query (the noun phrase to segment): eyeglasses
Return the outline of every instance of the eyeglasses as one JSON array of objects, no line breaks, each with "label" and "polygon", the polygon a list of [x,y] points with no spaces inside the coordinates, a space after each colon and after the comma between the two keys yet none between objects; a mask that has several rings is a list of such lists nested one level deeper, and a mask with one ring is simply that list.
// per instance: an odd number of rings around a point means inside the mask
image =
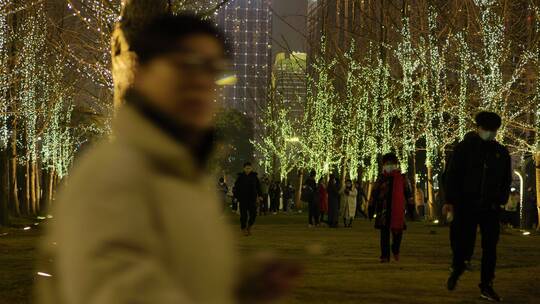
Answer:
[{"label": "eyeglasses", "polygon": [[171,56],[170,60],[177,68],[187,72],[194,73],[208,73],[213,75],[214,77],[219,78],[231,71],[231,64],[230,60],[224,59],[205,58],[205,57],[193,54],[184,54],[177,56]]}]

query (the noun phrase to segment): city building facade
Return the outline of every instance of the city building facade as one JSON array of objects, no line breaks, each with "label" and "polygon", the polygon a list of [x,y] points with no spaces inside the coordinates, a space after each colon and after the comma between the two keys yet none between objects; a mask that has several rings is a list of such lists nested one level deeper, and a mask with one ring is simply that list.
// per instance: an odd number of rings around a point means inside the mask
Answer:
[{"label": "city building facade", "polygon": [[256,123],[256,130],[260,112],[266,103],[268,94],[268,87],[270,83],[272,55],[272,43],[271,39],[272,29],[272,23],[271,0],[232,0],[222,7],[216,14],[216,22],[223,29],[233,48],[233,69],[237,79],[236,84],[224,87],[219,93],[225,107],[233,108],[253,118]]},{"label": "city building facade", "polygon": [[289,119],[296,125],[299,125],[302,121],[304,113],[304,105],[306,101],[307,80],[306,75],[306,63],[307,53],[295,52],[289,53],[281,52],[276,55],[272,73],[272,82],[275,93],[274,97],[276,102],[282,103],[282,106],[289,110]]}]

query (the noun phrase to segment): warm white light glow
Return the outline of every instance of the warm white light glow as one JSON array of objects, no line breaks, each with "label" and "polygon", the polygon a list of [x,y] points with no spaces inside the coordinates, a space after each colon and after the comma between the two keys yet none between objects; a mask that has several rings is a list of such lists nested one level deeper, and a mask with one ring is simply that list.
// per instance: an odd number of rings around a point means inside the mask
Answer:
[{"label": "warm white light glow", "polygon": [[229,75],[219,79],[216,81],[216,85],[221,86],[227,86],[234,85],[236,84],[238,80],[236,75]]},{"label": "warm white light glow", "polygon": [[288,138],[287,141],[290,142],[300,142],[300,138],[298,137],[290,137],[292,138]]},{"label": "warm white light glow", "polygon": [[519,209],[520,215],[520,226],[522,225],[523,215],[523,199],[524,185],[524,181],[523,177],[520,172],[519,173],[516,169],[514,172],[518,177],[520,181],[520,211]]}]

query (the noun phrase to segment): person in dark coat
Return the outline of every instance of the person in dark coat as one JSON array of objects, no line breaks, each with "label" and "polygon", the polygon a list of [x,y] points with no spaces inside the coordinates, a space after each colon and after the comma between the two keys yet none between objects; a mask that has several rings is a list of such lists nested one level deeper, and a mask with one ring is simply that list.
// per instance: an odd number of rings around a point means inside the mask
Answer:
[{"label": "person in dark coat", "polygon": [[241,228],[245,235],[247,236],[251,235],[251,227],[254,225],[257,213],[257,202],[262,195],[260,183],[256,173],[254,171],[250,162],[245,163],[243,172],[238,174],[238,177],[235,183],[234,190],[235,191],[234,196],[239,202],[240,208],[240,216]]},{"label": "person in dark coat", "polygon": [[262,179],[261,182],[261,191],[262,193],[259,206],[259,215],[268,215],[266,214],[270,211],[269,204],[269,196],[270,182],[268,176],[265,175]]},{"label": "person in dark coat", "polygon": [[294,196],[294,189],[290,182],[287,182],[285,186],[284,184],[283,191],[283,210],[284,212],[288,212],[290,207],[291,207],[293,198]]},{"label": "person in dark coat", "polygon": [[309,225],[310,227],[315,226],[319,226],[319,219],[320,215],[319,214],[320,210],[319,205],[318,187],[315,181],[316,172],[312,171],[306,181],[303,189],[304,195],[303,193],[303,198],[308,204],[308,208]]},{"label": "person in dark coat", "polygon": [[[407,175],[402,173],[399,166],[397,156],[393,153],[388,153],[383,156],[383,172],[379,176],[373,187],[371,198],[370,205],[374,206],[375,214],[375,228],[380,229],[380,238],[381,254],[380,259],[381,263],[388,263],[390,260],[390,252],[392,252],[395,260],[399,262],[400,256],[400,248],[402,240],[403,232],[406,228],[405,219],[405,212],[408,206],[414,206],[412,188]],[[390,247],[390,236],[392,236],[392,244]]]},{"label": "person in dark coat", "polygon": [[473,250],[478,226],[480,226],[482,241],[482,258],[480,290],[482,298],[494,301],[500,301],[501,297],[493,290],[493,280],[495,276],[496,258],[496,249],[500,232],[500,220],[501,206],[508,201],[512,179],[511,166],[511,158],[507,149],[495,140],[497,132],[501,125],[501,119],[497,114],[490,112],[481,112],[476,117],[477,130],[469,133],[465,137],[455,148],[445,174],[445,192],[446,200],[443,213],[448,214],[447,218],[451,219],[450,238],[453,255],[451,274],[447,282],[448,290],[454,290],[459,278],[465,270],[465,261]]},{"label": "person in dark coat", "polygon": [[332,174],[330,177],[327,188],[328,198],[328,223],[329,227],[333,228],[337,228],[339,219],[339,208],[340,210],[339,201],[339,187],[336,180],[335,176]]},{"label": "person in dark coat", "polygon": [[227,195],[229,190],[228,186],[225,182],[224,178],[222,176],[219,180],[218,186],[218,190],[220,197],[221,201],[223,204],[223,208],[226,209],[227,207]]},{"label": "person in dark coat", "polygon": [[358,192],[357,196],[357,200],[356,217],[360,216],[360,215],[366,219],[368,219],[368,216],[365,211],[364,208],[363,201],[367,201],[367,197],[362,187],[362,183],[359,181],[355,181],[355,186]]},{"label": "person in dark coat", "polygon": [[272,181],[272,182],[269,189],[270,205],[270,212],[274,214],[278,212],[281,194],[281,189],[280,185],[278,181]]}]

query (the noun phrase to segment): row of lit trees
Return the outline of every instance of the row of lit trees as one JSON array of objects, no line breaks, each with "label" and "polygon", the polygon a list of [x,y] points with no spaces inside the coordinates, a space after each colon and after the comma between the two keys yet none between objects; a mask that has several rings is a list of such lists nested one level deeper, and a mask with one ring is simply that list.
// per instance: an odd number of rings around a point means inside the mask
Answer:
[{"label": "row of lit trees", "polygon": [[[477,21],[479,32],[473,32],[465,28],[457,32],[443,32],[439,27],[436,8],[429,7],[423,23],[428,25],[424,32],[415,31],[408,16],[404,16],[397,30],[401,39],[395,43],[363,46],[363,52],[358,52],[357,43],[352,39],[350,48],[339,61],[336,56],[325,51],[325,38],[321,42],[322,52],[312,60],[308,80],[308,94],[305,106],[305,118],[300,128],[292,131],[270,133],[256,148],[269,159],[277,157],[274,170],[278,170],[283,162],[288,169],[315,169],[319,177],[337,169],[343,178],[362,179],[368,182],[374,181],[379,169],[378,158],[385,153],[396,150],[402,164],[402,169],[416,175],[416,153],[425,150],[429,205],[434,208],[433,177],[441,175],[447,151],[452,143],[462,139],[473,126],[473,117],[480,110],[496,111],[504,120],[498,139],[510,148],[514,154],[534,153],[540,164],[539,127],[539,94],[540,34],[540,11],[536,10],[536,45],[512,45],[506,36],[505,23],[499,12],[496,1],[486,2],[478,1],[479,16]],[[280,144],[292,137],[299,138],[296,147],[300,154],[287,154],[288,145]],[[262,124],[288,126],[281,116],[267,115],[267,120]],[[341,74],[335,72],[340,63],[346,72]],[[528,84],[531,78],[536,80],[536,89]],[[284,110],[274,106],[278,112]]]},{"label": "row of lit trees", "polygon": [[0,163],[1,170],[0,197],[0,225],[9,223],[9,214],[16,216],[25,215],[35,215],[52,200],[55,187],[66,174],[79,144],[71,121],[73,109],[73,88],[66,85],[64,79],[66,75],[62,56],[56,52],[47,42],[48,38],[54,34],[47,19],[46,7],[44,3],[22,4],[18,1],[5,0],[0,2]]},{"label": "row of lit trees", "polygon": [[203,12],[209,16],[228,1],[156,0],[127,0],[34,1],[0,0],[0,166],[2,178],[0,184],[0,225],[8,224],[9,216],[34,215],[46,208],[52,200],[57,185],[67,175],[74,158],[81,145],[94,137],[108,134],[114,96],[116,96],[116,105],[120,105],[124,90],[131,84],[136,57],[129,49],[130,35],[151,18],[158,14],[181,11],[185,9]]}]

